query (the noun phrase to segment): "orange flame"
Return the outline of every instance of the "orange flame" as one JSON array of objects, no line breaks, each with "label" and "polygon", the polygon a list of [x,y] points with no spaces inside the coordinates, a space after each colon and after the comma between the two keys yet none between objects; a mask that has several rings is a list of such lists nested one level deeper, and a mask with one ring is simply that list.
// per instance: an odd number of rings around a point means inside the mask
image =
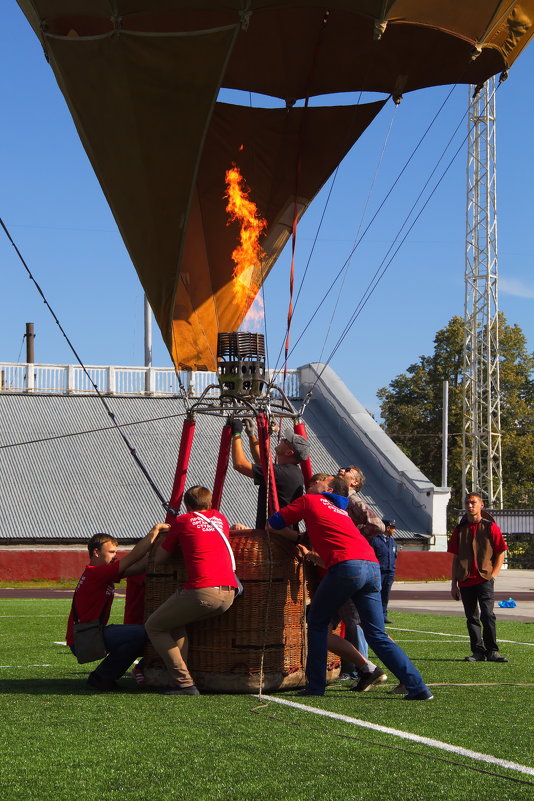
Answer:
[{"label": "orange flame", "polygon": [[260,236],[264,233],[267,225],[266,220],[261,217],[255,203],[249,199],[250,190],[241,174],[239,169],[235,164],[225,173],[226,191],[224,197],[228,199],[226,210],[229,215],[229,223],[236,221],[240,223],[240,245],[234,249],[232,256],[235,266],[233,271],[234,283],[234,291],[240,304],[248,308],[258,293],[260,284],[259,277],[260,262],[265,255],[259,243]]}]

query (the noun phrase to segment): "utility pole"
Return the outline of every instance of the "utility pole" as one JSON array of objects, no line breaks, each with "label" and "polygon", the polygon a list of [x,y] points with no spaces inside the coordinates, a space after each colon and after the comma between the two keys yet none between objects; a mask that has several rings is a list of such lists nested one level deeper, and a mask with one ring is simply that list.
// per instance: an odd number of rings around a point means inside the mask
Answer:
[{"label": "utility pole", "polygon": [[147,296],[144,294],[144,362],[146,370],[145,375],[145,392],[150,393],[154,391],[152,384],[153,379],[151,369],[153,365],[152,362],[152,311]]},{"label": "utility pole", "polygon": [[470,491],[480,492],[489,508],[503,508],[500,413],[498,302],[497,222],[496,201],[495,96],[495,79],[491,77],[474,97],[475,88],[470,86],[467,182],[467,208],[463,364],[463,475],[462,486],[463,496]]}]

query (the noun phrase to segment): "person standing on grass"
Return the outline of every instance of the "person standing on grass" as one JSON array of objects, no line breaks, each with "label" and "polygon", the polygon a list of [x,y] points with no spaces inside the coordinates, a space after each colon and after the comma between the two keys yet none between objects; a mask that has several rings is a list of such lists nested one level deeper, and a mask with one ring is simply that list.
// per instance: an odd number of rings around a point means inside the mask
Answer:
[{"label": "person standing on grass", "polygon": [[469,493],[465,500],[466,513],[454,530],[448,545],[448,551],[453,554],[451,594],[455,600],[462,600],[465,613],[472,654],[464,659],[470,662],[486,661],[504,663],[509,661],[499,653],[496,635],[496,618],[494,612],[494,582],[502,567],[507,547],[500,529],[488,513],[484,511],[484,503],[479,493]]},{"label": "person standing on grass", "polygon": [[433,696],[417,670],[400,647],[389,638],[385,631],[380,594],[380,570],[374,551],[352,522],[347,513],[348,499],[348,484],[339,476],[327,482],[318,480],[314,475],[308,489],[308,493],[279,511],[268,520],[268,530],[295,542],[299,534],[287,527],[301,520],[305,522],[309,539],[320,560],[327,571],[312,599],[308,617],[308,655],[306,665],[307,687],[299,694],[307,696],[323,696],[326,686],[327,642],[329,625],[338,610],[347,599],[352,598],[358,611],[366,638],[377,655],[407,689],[405,700],[432,700]]},{"label": "person standing on grass", "polygon": [[117,558],[118,542],[114,537],[103,533],[95,534],[88,543],[89,561],[78,583],[73,596],[73,603],[67,625],[66,642],[74,654],[74,614],[80,623],[85,623],[100,619],[104,627],[103,634],[108,656],[89,675],[87,681],[88,687],[101,692],[116,691],[120,689],[116,682],[126,671],[138,656],[142,655],[146,639],[146,633],[143,625],[119,624],[106,625],[109,619],[115,591],[114,585],[124,577],[144,572],[146,568],[146,556],[153,542],[160,532],[170,529],[169,524],[157,524],[134,547],[131,551],[120,559]]},{"label": "person standing on grass", "polygon": [[153,612],[144,624],[153,646],[165,663],[169,677],[169,685],[162,690],[163,694],[196,696],[200,694],[193,681],[186,664],[188,644],[186,624],[223,614],[233,603],[238,587],[231,548],[228,540],[229,526],[227,519],[219,512],[211,508],[212,494],[207,488],[197,485],[188,489],[183,497],[187,512],[176,517],[167,536],[155,552],[154,567],[156,572],[164,565],[175,549],[179,548],[182,553],[187,574],[187,582]]}]

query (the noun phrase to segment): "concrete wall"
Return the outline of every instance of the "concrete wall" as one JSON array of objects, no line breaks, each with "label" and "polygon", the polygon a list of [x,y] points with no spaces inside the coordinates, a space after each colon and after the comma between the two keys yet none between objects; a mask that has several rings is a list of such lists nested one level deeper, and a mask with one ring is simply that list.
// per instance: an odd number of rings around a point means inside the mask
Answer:
[{"label": "concrete wall", "polygon": [[[5,546],[0,549],[0,581],[28,581],[38,579],[54,581],[73,579],[78,579],[88,562],[88,553],[87,548],[56,548],[58,549]],[[123,551],[118,554],[122,555],[127,551]]]},{"label": "concrete wall", "polygon": [[[44,549],[5,546],[0,549],[0,581],[27,581],[37,579],[46,579],[52,581],[71,579],[78,579],[88,561],[87,549],[70,548]],[[441,552],[404,550],[399,552],[396,577],[400,580],[425,580],[450,578],[452,555]]]}]

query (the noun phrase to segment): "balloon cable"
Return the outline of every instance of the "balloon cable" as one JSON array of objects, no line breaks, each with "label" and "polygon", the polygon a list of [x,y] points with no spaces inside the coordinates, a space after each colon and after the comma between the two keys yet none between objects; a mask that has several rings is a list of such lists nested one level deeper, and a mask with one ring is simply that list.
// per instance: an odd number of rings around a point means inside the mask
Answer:
[{"label": "balloon cable", "polygon": [[38,283],[34,277],[26,262],[8,230],[2,218],[0,218],[0,224],[30,279],[33,283],[51,315],[66,341],[76,360],[82,369],[88,380],[105,409],[113,424],[129,451],[132,457],[144,475],[152,489],[159,499],[163,507],[167,510],[168,506],[167,501],[161,492],[133,447],[117,422],[114,414],[111,410],[104,397],[85,366],[51,306]]},{"label": "balloon cable", "polygon": [[412,151],[399,172],[373,215],[351,250],[347,258],[338,271],[328,290],[324,293],[293,346],[289,352],[289,356],[293,353],[318,313],[327,298],[333,290],[336,284],[341,277],[347,264],[350,260],[368,232],[386,203],[404,173],[420,148],[451,96],[456,86],[455,84],[451,89]]},{"label": "balloon cable", "polygon": [[[355,238],[355,242],[357,241],[368,209],[374,188],[390,138],[398,107],[395,103],[394,109],[382,148],[369,189],[366,201],[364,206]],[[318,359],[319,363],[322,361],[323,355],[342,294],[351,264],[352,257],[350,256],[346,263],[342,279],[324,339],[322,349]]]},{"label": "balloon cable", "polygon": [[[432,179],[464,120],[469,112],[465,111],[460,120],[419,194],[406,216],[397,234],[368,285],[357,306],[353,312],[313,385],[310,392],[320,379],[324,371],[350,331],[402,246],[447,174],[452,165],[462,150],[469,136],[469,131],[464,137],[442,172],[423,204],[399,241],[399,237]],[[396,242],[398,242],[397,247],[393,250]],[[391,257],[387,260],[392,251]]]}]

